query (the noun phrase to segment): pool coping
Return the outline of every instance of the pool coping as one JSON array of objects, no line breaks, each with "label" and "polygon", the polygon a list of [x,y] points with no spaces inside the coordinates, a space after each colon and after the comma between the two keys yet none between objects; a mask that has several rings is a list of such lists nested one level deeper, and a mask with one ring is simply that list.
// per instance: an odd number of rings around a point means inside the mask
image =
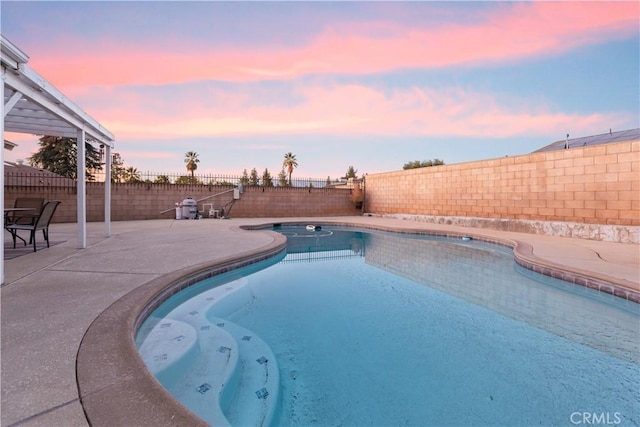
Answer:
[{"label": "pool coping", "polygon": [[144,320],[155,308],[172,295],[201,280],[275,256],[286,248],[286,237],[274,232],[273,242],[257,250],[222,259],[212,263],[207,262],[184,268],[152,280],[126,294],[101,313],[91,324],[85,333],[79,347],[76,360],[76,380],[81,404],[89,424],[93,426],[135,425],[140,426],[173,426],[177,425],[204,426],[208,425],[176,400],[156,379],[148,370],[139,355],[135,343],[135,333]]},{"label": "pool coping", "polygon": [[[81,403],[88,422],[93,426],[133,425],[140,426],[172,426],[179,425],[202,426],[209,425],[176,400],[156,379],[147,369],[138,353],[134,338],[137,330],[147,316],[166,299],[183,289],[203,279],[261,261],[276,255],[286,249],[286,236],[268,229],[276,224],[287,225],[307,225],[298,221],[271,221],[267,223],[232,227],[237,230],[248,230],[269,232],[274,238],[273,242],[264,247],[212,262],[205,262],[175,271],[152,280],[126,294],[101,313],[91,324],[85,333],[79,347],[76,360],[76,380]],[[485,235],[479,230],[470,230],[466,232],[446,231],[423,228],[402,228],[337,221],[323,221],[316,224],[385,231],[406,234],[415,234],[457,238],[468,236],[477,240],[493,243],[512,248],[516,263],[531,270],[640,304],[640,294],[622,280],[553,263],[535,256],[532,245],[518,240]]]}]

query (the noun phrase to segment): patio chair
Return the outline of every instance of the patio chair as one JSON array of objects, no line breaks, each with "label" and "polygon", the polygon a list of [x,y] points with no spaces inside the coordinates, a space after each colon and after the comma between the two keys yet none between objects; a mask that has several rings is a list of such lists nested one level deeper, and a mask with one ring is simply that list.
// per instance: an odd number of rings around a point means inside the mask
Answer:
[{"label": "patio chair", "polygon": [[20,238],[17,234],[19,230],[25,230],[30,232],[30,242],[33,242],[33,248],[36,253],[36,230],[43,230],[43,235],[48,247],[49,247],[49,242],[48,229],[56,209],[61,202],[59,201],[48,201],[42,208],[34,224],[11,224],[4,227],[11,233],[13,241],[13,248],[16,248],[16,237]]},{"label": "patio chair", "polygon": [[23,209],[32,209],[30,212],[29,210],[23,211],[12,211],[5,214],[5,225],[16,224],[29,224],[33,225],[38,217],[41,210],[45,202],[45,198],[21,197],[17,197],[14,203],[14,208]]}]

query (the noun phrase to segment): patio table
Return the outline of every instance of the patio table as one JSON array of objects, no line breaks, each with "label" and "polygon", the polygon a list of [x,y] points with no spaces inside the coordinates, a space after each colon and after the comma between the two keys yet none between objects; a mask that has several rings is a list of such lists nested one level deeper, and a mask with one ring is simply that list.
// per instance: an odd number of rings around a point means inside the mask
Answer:
[{"label": "patio table", "polygon": [[[4,223],[5,229],[8,224],[9,218],[9,214],[18,212],[26,214],[34,218],[38,218],[34,208],[20,207],[10,207],[8,208],[4,208]],[[25,245],[27,244],[26,240],[21,237],[16,235],[19,239],[23,241]]]}]

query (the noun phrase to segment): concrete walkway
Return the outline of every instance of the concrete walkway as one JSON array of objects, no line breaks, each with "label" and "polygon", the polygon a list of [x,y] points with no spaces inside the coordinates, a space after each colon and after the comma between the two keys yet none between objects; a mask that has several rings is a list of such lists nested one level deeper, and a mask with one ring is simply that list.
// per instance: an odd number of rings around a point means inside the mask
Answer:
[{"label": "concrete walkway", "polygon": [[[241,225],[254,225],[295,220],[280,218],[185,221],[161,220],[112,223],[112,237],[104,238],[104,223],[88,223],[88,247],[82,251],[76,248],[76,224],[53,224],[50,233],[50,241],[61,242],[50,248],[5,261],[5,280],[1,292],[1,426],[89,426],[79,398],[77,378],[77,354],[86,332],[99,315],[121,298],[146,284],[191,267],[237,257],[245,257],[275,245],[279,238],[270,231],[245,231],[237,228]],[[518,245],[523,260],[556,271],[567,271],[572,276],[593,278],[596,283],[605,281],[632,295],[640,295],[640,246],[448,226],[374,217],[340,217],[331,218],[294,219],[303,223],[335,222],[381,228],[413,230],[430,230],[443,233],[457,233],[511,242]],[[92,425],[139,425],[136,419],[114,416],[113,422],[108,422],[109,412],[98,420],[92,419]],[[136,404],[132,402],[131,407],[122,409],[135,414]],[[97,365],[90,368],[98,372],[107,367]],[[149,396],[138,396],[143,400]]]}]

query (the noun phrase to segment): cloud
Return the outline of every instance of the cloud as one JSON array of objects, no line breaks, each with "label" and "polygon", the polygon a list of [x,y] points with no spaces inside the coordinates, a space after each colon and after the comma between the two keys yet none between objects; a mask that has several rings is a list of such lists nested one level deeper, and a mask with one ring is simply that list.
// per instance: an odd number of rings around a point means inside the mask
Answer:
[{"label": "cloud", "polygon": [[[217,89],[231,107],[196,103],[177,108],[150,111],[135,104],[127,104],[128,94],[121,100],[116,97],[110,98],[111,104],[120,107],[103,109],[93,104],[91,114],[101,118],[101,123],[121,138],[141,140],[155,138],[159,141],[194,137],[215,139],[234,136],[251,136],[260,137],[301,134],[402,136],[502,137],[562,134],[568,129],[585,134],[600,131],[603,123],[608,127],[624,128],[635,121],[630,113],[586,114],[573,114],[555,111],[545,104],[510,97],[508,102],[489,93],[453,87],[441,88],[414,86],[389,92],[359,84],[335,84],[328,85],[293,86],[291,97],[298,99],[296,103],[271,105],[251,102],[252,88],[232,86],[225,91]],[[157,100],[150,93],[146,103],[172,104],[163,92]]]},{"label": "cloud", "polygon": [[[420,69],[470,65],[479,66],[563,52],[578,46],[629,37],[637,34],[639,7],[638,2],[529,2],[512,4],[479,12],[470,23],[446,22],[426,27],[397,22],[370,22],[344,21],[327,25],[323,31],[301,46],[261,46],[257,51],[244,46],[208,47],[195,39],[192,47],[185,43],[178,52],[164,44],[124,44],[117,40],[85,41],[71,39],[48,46],[33,57],[32,67],[47,71],[47,78],[56,85],[69,88],[87,85],[129,85],[136,84],[159,85],[211,80],[239,82],[272,79],[287,79],[312,74],[367,74],[414,68]],[[398,7],[411,7],[410,3],[398,3]]]},{"label": "cloud", "polygon": [[36,152],[39,147],[38,144],[38,136],[30,134],[17,133],[9,132],[5,132],[4,138],[18,145],[10,151],[6,150],[4,152],[4,159],[7,161],[15,161],[19,159],[23,160],[26,163],[28,163],[28,159],[32,154]]},{"label": "cloud", "polygon": [[127,154],[135,158],[148,159],[172,159],[175,157],[175,153],[170,152],[148,151],[141,151],[129,150]]}]

